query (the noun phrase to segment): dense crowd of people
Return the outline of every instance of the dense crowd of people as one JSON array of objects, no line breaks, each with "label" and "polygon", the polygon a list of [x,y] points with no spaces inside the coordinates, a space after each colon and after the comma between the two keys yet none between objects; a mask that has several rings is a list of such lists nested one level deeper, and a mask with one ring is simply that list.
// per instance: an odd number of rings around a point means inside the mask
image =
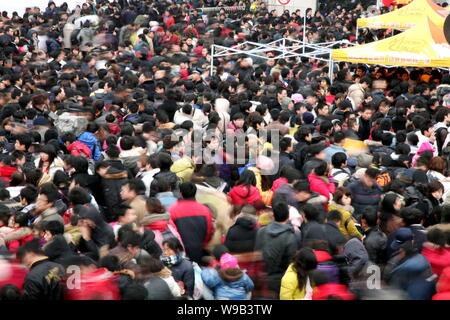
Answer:
[{"label": "dense crowd of people", "polygon": [[[77,9],[51,2],[45,10],[31,8],[22,16],[4,11],[0,18],[0,262],[0,300],[147,300],[170,299],[240,300],[249,299],[314,300],[393,299],[450,299],[450,134],[450,74],[435,68],[399,68],[336,63],[332,80],[328,77],[330,66],[325,62],[300,56],[276,59],[271,51],[265,60],[236,54],[211,60],[211,44],[233,47],[248,40],[265,44],[280,38],[303,39],[303,20],[307,21],[306,41],[312,43],[346,40],[356,43],[370,42],[388,36],[392,31],[362,30],[355,39],[356,20],[371,3],[339,1],[319,2],[317,11],[277,13],[269,10],[264,2],[89,0]],[[243,5],[245,10],[224,10],[216,7]]]}]

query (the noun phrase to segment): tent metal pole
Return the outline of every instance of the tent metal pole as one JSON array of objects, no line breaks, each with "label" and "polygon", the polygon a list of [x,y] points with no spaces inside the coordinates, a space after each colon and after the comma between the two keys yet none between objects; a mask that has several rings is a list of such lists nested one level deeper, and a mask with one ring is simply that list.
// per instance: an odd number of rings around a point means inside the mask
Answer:
[{"label": "tent metal pole", "polygon": [[306,11],[307,9],[305,8],[304,14],[304,18],[303,35],[303,53],[302,51],[303,55],[305,53],[306,37]]},{"label": "tent metal pole", "polygon": [[213,75],[214,61],[214,45],[212,45],[211,48],[211,56],[210,71],[210,77],[214,76]]}]

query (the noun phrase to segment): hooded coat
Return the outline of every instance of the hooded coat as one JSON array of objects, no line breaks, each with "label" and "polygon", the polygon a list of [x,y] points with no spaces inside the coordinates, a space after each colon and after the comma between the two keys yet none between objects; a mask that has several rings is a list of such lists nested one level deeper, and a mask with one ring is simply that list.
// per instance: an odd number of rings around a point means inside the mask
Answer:
[{"label": "hooded coat", "polygon": [[245,272],[238,268],[229,268],[217,270],[212,268],[207,268],[202,270],[202,280],[214,293],[214,297],[218,300],[244,300],[248,299],[248,293],[252,291],[254,287],[253,281],[250,278]]},{"label": "hooded coat", "polygon": [[243,206],[247,204],[255,205],[262,202],[261,196],[259,190],[254,186],[250,186],[248,189],[247,186],[241,185],[237,185],[231,189],[228,195],[231,199],[232,204],[238,206]]},{"label": "hooded coat", "polygon": [[52,241],[48,243],[44,246],[44,253],[48,256],[51,261],[65,265],[64,264],[65,260],[70,258],[75,255],[69,246],[64,236],[60,234],[61,235],[56,235]]},{"label": "hooded coat", "polygon": [[120,170],[113,167],[110,167],[102,178],[101,181],[101,189],[103,192],[103,196],[104,202],[103,204],[106,208],[107,213],[107,217],[111,218],[113,215],[113,208],[121,203],[121,198],[120,194],[121,190],[121,186],[128,181],[128,174],[126,170]]},{"label": "hooded coat", "polygon": [[82,142],[83,143],[87,146],[88,146],[91,151],[92,157],[95,161],[99,161],[101,157],[101,151],[102,151],[98,140],[95,136],[94,133],[88,132],[84,132],[79,136],[78,141]]},{"label": "hooded coat", "polygon": [[238,218],[235,223],[228,231],[224,244],[230,251],[230,252],[237,253],[251,252],[254,250],[257,233],[257,220],[255,215],[254,217],[246,215]]},{"label": "hooded coat", "polygon": [[95,260],[97,260],[99,253],[100,248],[104,246],[109,246],[109,248],[115,247],[115,237],[114,232],[112,227],[105,222],[100,214],[94,207],[90,206],[84,206],[79,214],[81,218],[86,219],[90,219],[95,223],[95,227],[91,231],[91,240],[86,240],[83,238],[80,239],[79,248],[82,253],[84,252],[88,255]]},{"label": "hooded coat", "polygon": [[297,243],[293,227],[289,224],[282,224],[277,222],[273,222],[268,225],[258,230],[255,246],[255,250],[260,250],[262,253],[263,259],[266,265],[266,269],[268,276],[268,289],[277,293],[280,292],[281,280],[289,264],[297,249]]}]

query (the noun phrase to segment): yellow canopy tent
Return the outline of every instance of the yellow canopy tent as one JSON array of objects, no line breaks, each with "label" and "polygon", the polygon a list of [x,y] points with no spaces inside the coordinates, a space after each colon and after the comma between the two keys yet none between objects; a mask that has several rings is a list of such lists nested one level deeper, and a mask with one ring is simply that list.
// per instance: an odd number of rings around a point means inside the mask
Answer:
[{"label": "yellow canopy tent", "polygon": [[443,28],[432,22],[431,19],[425,19],[419,24],[413,28],[395,36],[382,40],[366,44],[348,48],[331,50],[332,60],[339,61],[346,61],[356,63],[401,66],[432,67],[450,67],[450,46],[447,42],[444,35]]},{"label": "yellow canopy tent", "polygon": [[388,29],[406,30],[411,28],[418,24],[423,18],[427,17],[432,20],[433,23],[441,27],[443,26],[445,18],[449,11],[445,8],[441,7],[433,2],[432,0],[414,0],[413,2],[399,9],[382,15],[366,18],[357,19],[357,28]]}]

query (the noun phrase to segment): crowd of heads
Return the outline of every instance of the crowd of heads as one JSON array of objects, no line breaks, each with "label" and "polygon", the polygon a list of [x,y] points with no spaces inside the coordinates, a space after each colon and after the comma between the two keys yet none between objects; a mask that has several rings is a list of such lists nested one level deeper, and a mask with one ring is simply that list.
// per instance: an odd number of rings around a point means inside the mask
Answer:
[{"label": "crowd of heads", "polygon": [[[245,41],[266,44],[280,39],[303,40],[311,44],[341,41],[335,47],[366,43],[392,35],[390,30],[361,30],[356,38],[356,19],[366,14],[370,2],[319,1],[317,10],[276,12],[263,1],[177,1],[89,0],[75,8],[50,2],[45,10],[30,8],[22,15],[3,11],[0,20],[0,274],[0,300],[50,300],[257,299],[448,299],[450,295],[450,184],[449,173],[450,77],[447,71],[434,68],[387,67],[321,60],[298,55],[278,59],[275,52],[266,51],[263,58],[242,53],[212,58],[211,46],[237,47],[243,52],[255,48]],[[383,7],[381,13],[395,9]]]}]

